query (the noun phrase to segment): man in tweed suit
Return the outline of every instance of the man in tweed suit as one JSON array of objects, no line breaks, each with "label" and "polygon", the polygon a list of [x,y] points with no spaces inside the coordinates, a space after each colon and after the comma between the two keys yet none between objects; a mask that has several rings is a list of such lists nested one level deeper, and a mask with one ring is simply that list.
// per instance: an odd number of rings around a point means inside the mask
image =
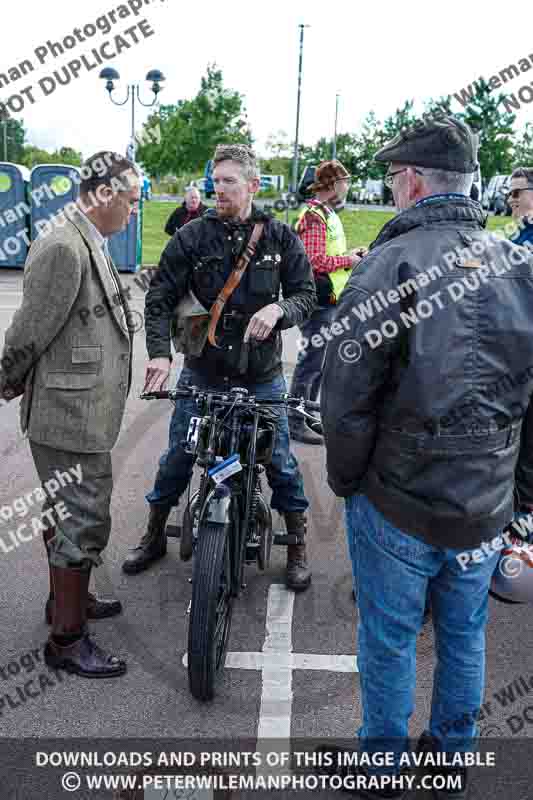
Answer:
[{"label": "man in tweed suit", "polygon": [[[0,397],[9,400],[22,393],[21,416],[22,431],[27,434],[36,469],[47,497],[45,505],[48,509],[62,500],[68,512],[43,534],[49,557],[51,591],[46,610],[53,629],[44,650],[47,665],[87,677],[113,677],[125,673],[127,664],[103,651],[90,639],[85,620],[120,614],[120,603],[101,601],[88,592],[91,567],[101,564],[101,554],[108,541],[111,526],[110,505],[112,486],[111,451],[118,437],[131,380],[132,339],[128,326],[129,307],[118,274],[107,251],[107,237],[125,228],[141,194],[135,166],[119,154],[104,152],[91,156],[82,169],[79,202],[69,204],[32,245],[25,267],[23,301],[6,334],[2,363],[12,365],[0,375]],[[81,469],[82,479],[79,485],[60,479],[76,466]],[[13,359],[13,353],[22,351],[32,353],[27,359]],[[50,480],[61,485],[52,497]]]}]

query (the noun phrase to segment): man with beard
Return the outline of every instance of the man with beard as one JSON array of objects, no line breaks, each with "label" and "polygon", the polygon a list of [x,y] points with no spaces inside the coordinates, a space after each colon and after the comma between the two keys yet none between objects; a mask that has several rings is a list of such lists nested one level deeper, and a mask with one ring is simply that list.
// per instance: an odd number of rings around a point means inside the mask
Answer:
[{"label": "man with beard", "polygon": [[[362,248],[346,253],[346,239],[342,223],[336,211],[343,209],[348,190],[350,174],[338,160],[323,161],[317,168],[315,181],[310,188],[315,195],[305,206],[298,219],[296,229],[301,239],[312,267],[316,285],[318,306],[310,318],[300,328],[302,336],[301,347],[291,386],[291,394],[304,397],[308,400],[316,401],[319,393],[329,327],[338,297],[346,284],[353,268],[361,261]],[[308,444],[323,444],[321,424],[309,422],[300,415],[292,414],[290,418],[290,433],[293,440]],[[322,346],[316,347],[314,343],[322,340]]]},{"label": "man with beard", "polygon": [[[311,268],[301,242],[288,226],[266,215],[253,205],[253,198],[260,185],[259,169],[253,151],[245,145],[218,145],[214,158],[214,182],[217,201],[216,207],[178,231],[166,247],[146,298],[145,319],[149,360],[147,365],[145,391],[156,391],[163,388],[168,378],[171,364],[171,322],[177,307],[190,288],[204,309],[212,309],[258,225],[262,226],[255,251],[241,280],[227,300],[218,324],[216,347],[206,340],[199,348],[186,340],[184,365],[177,386],[209,387],[221,391],[230,391],[232,387],[243,387],[258,398],[282,396],[287,392],[281,362],[282,344],[281,331],[304,322],[314,309],[316,298]],[[167,542],[165,527],[171,508],[177,505],[192,475],[193,458],[182,449],[191,417],[196,413],[194,402],[189,398],[177,400],[170,427],[169,446],[161,459],[153,490],[147,495],[150,511],[147,532],[123,565],[124,572],[132,574],[142,571],[166,554]],[[280,407],[272,462],[267,468],[267,477],[272,490],[271,507],[284,515],[288,533],[295,543],[288,545],[287,564],[287,585],[295,591],[307,589],[311,578],[307,563],[305,539],[307,502],[298,465],[289,450],[289,435],[286,409]]]}]

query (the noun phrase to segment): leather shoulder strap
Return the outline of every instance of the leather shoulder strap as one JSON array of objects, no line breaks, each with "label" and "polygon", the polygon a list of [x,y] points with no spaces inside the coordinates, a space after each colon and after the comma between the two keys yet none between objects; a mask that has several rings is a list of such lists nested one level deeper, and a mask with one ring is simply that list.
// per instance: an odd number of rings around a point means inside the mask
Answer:
[{"label": "leather shoulder strap", "polygon": [[210,322],[208,332],[208,341],[212,346],[217,347],[215,334],[217,325],[225,305],[227,301],[240,283],[249,263],[255,252],[257,244],[262,234],[264,227],[264,223],[257,223],[254,227],[250,238],[243,253],[228,278],[226,283],[220,292],[215,302],[210,310]]}]

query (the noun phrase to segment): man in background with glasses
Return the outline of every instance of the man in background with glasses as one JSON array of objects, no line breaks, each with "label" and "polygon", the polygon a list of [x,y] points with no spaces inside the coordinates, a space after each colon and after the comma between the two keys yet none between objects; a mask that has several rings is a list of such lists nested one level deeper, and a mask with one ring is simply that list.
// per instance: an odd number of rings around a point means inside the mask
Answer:
[{"label": "man in background with glasses", "polygon": [[511,207],[513,218],[520,221],[520,229],[518,235],[512,239],[515,244],[533,246],[533,168],[525,168],[521,167],[514,170],[511,176],[510,190],[507,197],[507,201]]},{"label": "man in background with glasses", "polygon": [[[415,702],[417,637],[422,626],[426,595],[431,597],[437,659],[429,724],[418,745],[422,751],[467,752],[476,748],[476,721],[484,695],[485,637],[490,582],[498,561],[498,553],[479,549],[499,535],[512,519],[515,487],[523,504],[533,503],[533,408],[530,404],[521,440],[523,417],[512,410],[519,399],[527,410],[533,380],[495,397],[489,386],[533,362],[533,285],[522,278],[533,268],[533,259],[523,247],[490,236],[481,206],[469,197],[477,162],[477,136],[458,118],[438,113],[401,132],[375,155],[378,162],[390,163],[388,178],[399,214],[387,222],[343,290],[335,319],[350,318],[351,325],[341,341],[331,342],[327,349],[322,392],[322,416],[327,453],[328,483],[337,495],[346,498],[348,534],[356,564],[357,603],[359,608],[358,665],[361,676],[362,725],[358,732],[361,752],[394,752],[395,766],[376,770],[399,779],[401,753],[409,750],[408,728]],[[464,763],[454,771],[462,787],[454,792],[434,789],[433,798],[465,800],[467,779]],[[403,798],[408,792],[400,780],[395,790],[365,790],[362,797]]]}]

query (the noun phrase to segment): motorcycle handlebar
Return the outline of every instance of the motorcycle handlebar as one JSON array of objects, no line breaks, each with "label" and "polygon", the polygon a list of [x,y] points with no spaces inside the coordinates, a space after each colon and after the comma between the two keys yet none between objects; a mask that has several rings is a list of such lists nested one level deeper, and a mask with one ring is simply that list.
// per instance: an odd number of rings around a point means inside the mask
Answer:
[{"label": "motorcycle handlebar", "polygon": [[[282,405],[297,406],[302,404],[306,410],[313,411],[320,411],[320,403],[286,395],[284,398],[269,398],[259,399],[254,397],[254,403],[261,405]],[[210,393],[209,390],[200,390],[196,387],[186,387],[188,388],[141,393],[140,398],[145,400],[166,399],[174,399],[180,397],[187,397],[202,393]],[[228,396],[229,393],[211,392],[216,397],[225,397],[228,403],[232,402]]]}]

